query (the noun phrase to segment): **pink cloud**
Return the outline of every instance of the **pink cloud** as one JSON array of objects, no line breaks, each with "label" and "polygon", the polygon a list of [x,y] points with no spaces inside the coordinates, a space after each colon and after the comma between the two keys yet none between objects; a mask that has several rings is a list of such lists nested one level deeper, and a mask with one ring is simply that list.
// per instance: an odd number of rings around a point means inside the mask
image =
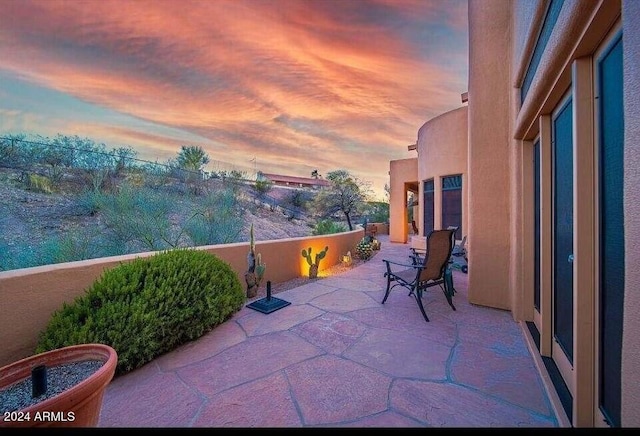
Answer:
[{"label": "pink cloud", "polygon": [[[434,26],[466,38],[466,3],[414,0],[387,0],[334,2],[282,0],[246,1],[72,1],[42,0],[6,2],[0,20],[0,68],[22,79],[143,120],[180,129],[228,147],[229,159],[262,153],[262,161],[293,168],[308,165],[311,159],[330,171],[345,162],[354,162],[352,170],[363,171],[355,162],[361,155],[373,156],[382,162],[369,161],[368,175],[376,178],[378,187],[387,176],[389,158],[404,158],[407,144],[414,141],[419,127],[428,119],[460,105],[459,95],[466,90],[466,45],[457,52],[436,47],[444,41],[432,41],[419,31]],[[143,147],[169,148],[177,144],[176,138],[159,137],[114,126],[110,131]],[[431,58],[424,54],[447,53],[447,57]]]}]

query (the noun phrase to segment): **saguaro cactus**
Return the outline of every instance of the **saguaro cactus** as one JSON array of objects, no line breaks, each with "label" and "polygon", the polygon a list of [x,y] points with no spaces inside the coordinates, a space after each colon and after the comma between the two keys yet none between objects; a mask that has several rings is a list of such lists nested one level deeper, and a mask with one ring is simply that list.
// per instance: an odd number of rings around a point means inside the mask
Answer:
[{"label": "saguaro cactus", "polygon": [[254,239],[253,222],[250,229],[250,249],[247,256],[248,270],[245,274],[245,280],[247,284],[247,297],[252,298],[256,296],[259,287],[264,275],[266,268],[266,264],[262,262],[261,253],[255,254],[255,243]]},{"label": "saguaro cactus", "polygon": [[310,246],[308,250],[303,249],[301,253],[306,260],[309,265],[309,278],[316,278],[318,273],[318,268],[320,260],[321,260],[325,257],[328,250],[328,246],[326,246],[323,251],[320,252],[315,255],[315,262],[312,261],[311,253],[312,249]]}]

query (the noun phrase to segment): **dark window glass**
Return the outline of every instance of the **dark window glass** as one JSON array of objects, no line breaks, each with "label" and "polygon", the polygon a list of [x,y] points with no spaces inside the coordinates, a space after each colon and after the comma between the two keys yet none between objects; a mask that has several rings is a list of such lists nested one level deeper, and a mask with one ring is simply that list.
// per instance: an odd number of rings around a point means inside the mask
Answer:
[{"label": "dark window glass", "polygon": [[424,182],[424,190],[423,213],[424,235],[428,235],[434,228],[434,180],[428,180]]},{"label": "dark window glass", "polygon": [[619,37],[598,62],[600,95],[600,142],[599,146],[600,158],[600,208],[599,212],[600,236],[600,376],[600,409],[612,426],[621,426],[621,361],[625,276],[624,212],[623,195],[624,158],[623,153],[624,143],[623,71],[622,37]]},{"label": "dark window glass", "polygon": [[460,175],[442,177],[442,228],[445,229],[450,226],[456,226],[458,229],[455,235],[456,239],[461,240],[463,235],[462,220],[462,176]]},{"label": "dark window glass", "polygon": [[573,171],[572,100],[570,99],[562,108],[553,122],[552,135],[553,148],[554,196],[554,212],[553,216],[554,234],[554,331],[555,339],[571,362],[573,362],[573,228]]},{"label": "dark window glass", "polygon": [[545,16],[541,31],[537,41],[521,87],[521,102],[524,102],[538,67],[543,53],[562,8],[564,0],[551,0]]}]

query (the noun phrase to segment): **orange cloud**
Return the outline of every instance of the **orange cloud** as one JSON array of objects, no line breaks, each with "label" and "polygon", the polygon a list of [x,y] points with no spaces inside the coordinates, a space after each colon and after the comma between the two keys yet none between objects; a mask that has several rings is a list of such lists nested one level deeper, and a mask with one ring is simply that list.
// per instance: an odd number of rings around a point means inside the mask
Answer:
[{"label": "orange cloud", "polygon": [[[73,96],[79,100],[185,133],[185,138],[201,137],[213,157],[222,152],[229,161],[245,162],[247,156],[259,155],[261,164],[281,168],[284,173],[299,174],[298,168],[318,168],[323,172],[344,168],[367,176],[380,191],[387,178],[389,159],[409,157],[405,145],[415,141],[418,128],[428,119],[460,105],[460,93],[466,91],[466,1],[386,0],[334,2],[291,0],[218,0],[214,1],[26,0],[4,3],[0,23],[0,69],[17,78]],[[181,142],[178,138],[153,132],[133,131],[127,126],[111,126],[108,137],[132,142],[135,147],[169,151]],[[365,169],[361,158],[367,156]]]}]

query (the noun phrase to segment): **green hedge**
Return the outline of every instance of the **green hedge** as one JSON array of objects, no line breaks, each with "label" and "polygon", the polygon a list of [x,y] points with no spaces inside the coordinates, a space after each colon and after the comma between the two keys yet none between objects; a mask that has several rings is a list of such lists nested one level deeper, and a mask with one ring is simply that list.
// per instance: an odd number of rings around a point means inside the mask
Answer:
[{"label": "green hedge", "polygon": [[46,329],[41,333],[36,353],[75,344],[102,342],[111,346],[118,352],[117,374],[122,374],[138,367],[181,344],[199,337],[224,321],[241,308],[245,300],[245,294],[237,276],[228,264],[217,257],[204,251],[189,249],[176,249],[163,252],[147,258],[139,258],[106,271],[88,290],[86,294],[78,298],[71,304],[64,304],[62,309],[54,313]]}]

